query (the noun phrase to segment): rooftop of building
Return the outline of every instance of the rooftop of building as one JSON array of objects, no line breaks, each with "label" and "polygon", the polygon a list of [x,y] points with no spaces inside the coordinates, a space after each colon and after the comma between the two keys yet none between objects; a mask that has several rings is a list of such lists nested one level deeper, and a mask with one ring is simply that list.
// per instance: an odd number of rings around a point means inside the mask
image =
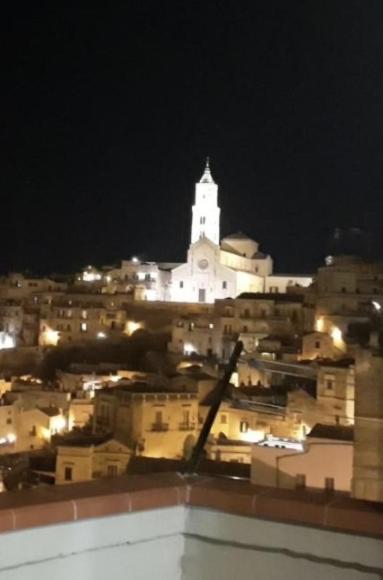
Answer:
[{"label": "rooftop of building", "polygon": [[117,393],[134,394],[153,394],[162,395],[189,394],[193,394],[196,392],[194,388],[188,387],[183,387],[179,389],[170,387],[166,384],[151,384],[146,382],[132,381],[131,382],[122,380],[116,383],[111,386],[100,389],[96,392],[96,396],[101,395],[112,395]]},{"label": "rooftop of building", "polygon": [[223,240],[245,240],[254,242],[256,241],[252,238],[251,238],[246,234],[240,231],[233,233],[228,235],[223,238]]},{"label": "rooftop of building", "polygon": [[335,368],[348,368],[353,365],[355,364],[355,359],[350,357],[345,357],[347,358],[342,358],[337,360],[329,359],[317,359],[315,362],[321,366]]},{"label": "rooftop of building", "polygon": [[61,412],[59,408],[54,406],[50,406],[48,407],[37,407],[37,409],[44,413],[46,415],[50,417],[53,417],[61,414]]},{"label": "rooftop of building", "polygon": [[269,300],[274,302],[285,303],[304,303],[304,296],[299,294],[291,293],[262,293],[244,292],[237,296],[235,300],[263,300],[261,301]]},{"label": "rooftop of building", "polygon": [[[185,460],[162,458],[157,458],[142,456],[133,456],[130,461],[127,470],[128,475],[137,475],[174,472],[179,473],[183,473],[187,467],[187,461]],[[232,462],[218,461],[202,458],[198,468],[198,470],[201,475],[233,477],[245,479],[250,479],[250,465],[237,462]]]},{"label": "rooftop of building", "polygon": [[127,439],[120,434],[110,435],[112,434],[105,434],[101,435],[95,434],[79,433],[75,434],[73,432],[63,435],[57,435],[54,439],[54,445],[58,447],[81,447],[85,448],[90,446],[96,447],[110,441],[117,441],[123,445],[127,445]]},{"label": "rooftop of building", "polygon": [[353,426],[337,425],[327,425],[319,423],[315,425],[307,436],[310,440],[311,438],[328,439],[342,441],[354,441],[354,430]]}]

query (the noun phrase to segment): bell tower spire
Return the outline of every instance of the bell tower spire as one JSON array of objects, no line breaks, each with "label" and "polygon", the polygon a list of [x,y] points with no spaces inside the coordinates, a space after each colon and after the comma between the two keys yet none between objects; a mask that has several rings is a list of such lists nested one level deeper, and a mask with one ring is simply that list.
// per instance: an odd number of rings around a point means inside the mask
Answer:
[{"label": "bell tower spire", "polygon": [[195,203],[192,208],[192,224],[191,243],[195,243],[199,238],[206,237],[215,244],[219,245],[220,230],[220,209],[218,206],[218,187],[212,177],[210,167],[210,158],[207,157],[204,171],[202,177],[195,187]]},{"label": "bell tower spire", "polygon": [[204,172],[201,178],[199,183],[214,183],[214,181],[211,174],[210,167],[210,158],[208,155],[206,158],[206,163]]}]

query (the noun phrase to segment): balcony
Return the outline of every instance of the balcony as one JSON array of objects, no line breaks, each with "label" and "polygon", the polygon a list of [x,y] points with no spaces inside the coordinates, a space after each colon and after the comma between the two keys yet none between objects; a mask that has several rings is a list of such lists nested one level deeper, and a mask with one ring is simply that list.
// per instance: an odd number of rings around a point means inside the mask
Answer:
[{"label": "balcony", "polygon": [[281,490],[254,486],[242,481],[231,481],[210,477],[186,477],[175,474],[155,474],[148,476],[129,476],[20,492],[0,494],[0,527],[2,551],[0,578],[16,580],[44,578],[94,580],[151,580],[155,579],[178,580],[249,580],[258,577],[275,580],[320,579],[342,580],[349,579],[361,580],[378,579],[382,576],[383,513],[380,505],[317,492]]},{"label": "balcony", "polygon": [[195,423],[183,422],[182,421],[179,425],[179,430],[184,431],[193,431],[197,428],[196,427]]},{"label": "balcony", "polygon": [[160,432],[164,432],[169,430],[169,424],[167,423],[162,423],[156,422],[158,423],[153,423],[151,427],[151,431]]}]

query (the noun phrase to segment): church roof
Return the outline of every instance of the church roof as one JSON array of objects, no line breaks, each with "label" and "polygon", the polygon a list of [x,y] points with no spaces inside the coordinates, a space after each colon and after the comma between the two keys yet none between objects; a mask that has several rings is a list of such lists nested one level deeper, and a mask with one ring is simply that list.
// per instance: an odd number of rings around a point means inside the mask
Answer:
[{"label": "church roof", "polygon": [[242,232],[241,231],[225,236],[224,240],[243,240],[256,241],[254,240]]},{"label": "church roof", "polygon": [[252,259],[267,259],[269,256],[260,251],[257,251],[252,257]]},{"label": "church roof", "polygon": [[239,256],[243,256],[243,254],[224,241],[222,241],[220,246],[222,250],[227,252],[232,253]]}]

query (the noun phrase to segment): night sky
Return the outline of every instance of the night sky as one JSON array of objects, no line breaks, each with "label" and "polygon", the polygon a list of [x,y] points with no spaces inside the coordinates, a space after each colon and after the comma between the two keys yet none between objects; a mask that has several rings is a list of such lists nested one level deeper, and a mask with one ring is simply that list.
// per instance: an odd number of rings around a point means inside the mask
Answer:
[{"label": "night sky", "polygon": [[2,227],[0,272],[28,269],[35,273],[75,271],[87,264],[111,264],[135,255],[151,260],[184,261],[189,241],[194,184],[202,174],[206,155],[210,156],[213,175],[220,187],[221,235],[241,230],[260,242],[262,249],[273,256],[279,271],[308,272],[319,266],[327,252],[326,241],[334,227],[363,227],[379,234],[383,212],[383,2],[379,0],[248,1],[162,2],[116,1],[110,2],[15,2],[1,11],[1,101],[0,116]]}]

